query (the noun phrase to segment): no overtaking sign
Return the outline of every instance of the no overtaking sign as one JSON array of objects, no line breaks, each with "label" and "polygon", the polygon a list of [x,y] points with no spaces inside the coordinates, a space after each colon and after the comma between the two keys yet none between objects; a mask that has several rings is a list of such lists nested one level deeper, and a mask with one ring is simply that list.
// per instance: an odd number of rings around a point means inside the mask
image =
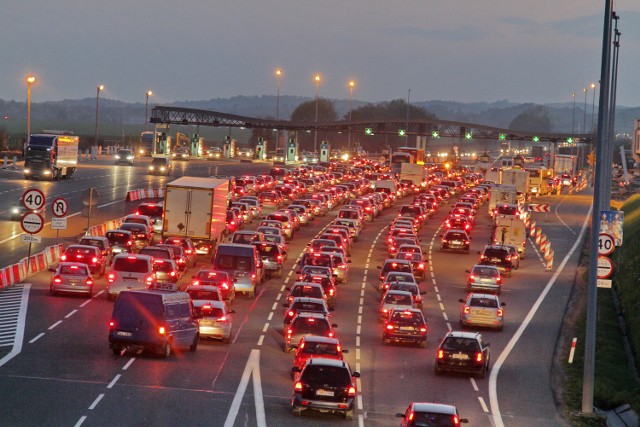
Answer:
[{"label": "no overtaking sign", "polygon": [[44,220],[42,216],[36,213],[28,213],[23,216],[21,222],[21,226],[23,230],[27,233],[31,234],[35,234],[39,233],[42,229],[44,224]]}]

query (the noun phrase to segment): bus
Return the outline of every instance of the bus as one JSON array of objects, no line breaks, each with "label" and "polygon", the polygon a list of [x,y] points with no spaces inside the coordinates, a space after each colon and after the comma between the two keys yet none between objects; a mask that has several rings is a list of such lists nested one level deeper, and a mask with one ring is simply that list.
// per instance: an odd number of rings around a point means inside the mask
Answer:
[{"label": "bus", "polygon": [[552,188],[548,184],[549,179],[553,179],[553,169],[550,169],[544,166],[526,166],[525,170],[529,172],[529,188],[532,195],[535,196],[548,194]]},{"label": "bus", "polygon": [[138,143],[136,149],[137,154],[141,157],[146,156],[150,156],[153,154],[155,142],[160,134],[152,131],[146,131],[142,132]]}]

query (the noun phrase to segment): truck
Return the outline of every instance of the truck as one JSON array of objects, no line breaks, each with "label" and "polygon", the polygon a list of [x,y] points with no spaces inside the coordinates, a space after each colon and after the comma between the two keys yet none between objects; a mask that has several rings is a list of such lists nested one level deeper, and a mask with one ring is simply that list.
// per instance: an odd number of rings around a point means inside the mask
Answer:
[{"label": "truck", "polygon": [[484,180],[495,184],[499,184],[501,179],[501,175],[500,170],[496,167],[489,167],[486,172],[484,176]]},{"label": "truck", "polygon": [[409,180],[416,186],[421,188],[425,188],[427,184],[427,172],[423,165],[418,164],[406,163],[402,163],[400,173],[400,180]]},{"label": "truck", "polygon": [[517,194],[516,185],[499,184],[492,187],[488,206],[488,210],[489,214],[493,216],[496,206],[501,203],[516,204],[518,199]]},{"label": "truck", "polygon": [[496,223],[493,232],[493,240],[494,244],[513,245],[517,246],[518,253],[521,259],[523,259],[525,255],[526,239],[526,228],[524,222],[519,218],[505,217],[496,218]]},{"label": "truck", "polygon": [[79,152],[79,137],[74,135],[69,132],[61,131],[58,133],[51,133],[55,131],[47,131],[50,133],[34,134],[30,135],[29,141],[25,149],[25,158],[23,172],[25,179],[47,178],[53,181],[62,178],[69,178],[76,172]]},{"label": "truck", "polygon": [[551,190],[552,187],[548,184],[549,179],[553,178],[553,170],[549,169],[544,166],[530,166],[525,168],[529,173],[529,188],[532,196],[536,196],[548,194]]},{"label": "truck", "polygon": [[516,191],[521,194],[528,195],[529,193],[529,172],[521,168],[517,168],[513,168],[503,169],[501,173],[501,179],[500,183],[503,184],[513,185],[516,187]]},{"label": "truck", "polygon": [[169,237],[189,237],[194,244],[197,254],[212,258],[216,248],[222,241],[226,228],[226,211],[231,198],[229,180],[213,178],[183,176],[167,184],[165,189],[162,236],[163,240]]},{"label": "truck", "polygon": [[558,174],[562,174],[567,173],[573,176],[576,172],[576,155],[560,154],[556,154],[554,157],[554,165],[553,170]]}]

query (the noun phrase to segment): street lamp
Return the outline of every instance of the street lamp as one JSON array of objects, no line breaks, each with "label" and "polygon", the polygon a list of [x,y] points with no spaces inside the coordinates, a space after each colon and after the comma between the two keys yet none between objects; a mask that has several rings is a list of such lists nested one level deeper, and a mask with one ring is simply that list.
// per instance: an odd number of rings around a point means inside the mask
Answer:
[{"label": "street lamp", "polygon": [[[98,136],[98,129],[99,107],[99,96],[101,91],[104,90],[104,85],[98,85],[97,87],[96,102],[96,110],[95,127],[94,148],[95,152],[97,152]],[[95,156],[94,152],[91,156]]]},{"label": "street lamp", "polygon": [[586,110],[587,106],[587,88],[583,88],[584,96],[584,107],[583,124],[582,133],[586,133],[586,122],[587,114]]},{"label": "street lamp", "polygon": [[148,115],[148,111],[149,97],[153,95],[153,92],[150,90],[149,89],[146,93],[145,112],[145,131],[147,131]]},{"label": "street lamp", "polygon": [[[280,84],[281,78],[283,74],[283,70],[279,68],[275,70],[275,73],[277,81],[277,91],[276,112],[276,121],[279,120],[279,108],[280,88]],[[277,129],[276,138],[275,148],[277,152],[277,150],[279,145],[279,129]]]},{"label": "street lamp", "polygon": [[575,96],[576,98],[576,93],[572,93],[573,100],[573,104],[572,123],[572,135],[575,131],[575,113],[576,101]]},{"label": "street lamp", "polygon": [[[351,123],[352,119],[352,100],[353,90],[355,86],[355,82],[356,81],[352,80],[348,82],[349,90],[349,120]],[[351,148],[351,126],[349,126],[348,143],[348,150],[352,149]]]},{"label": "street lamp", "polygon": [[314,144],[313,148],[314,154],[317,150],[317,129],[318,115],[319,91],[320,75],[315,75],[314,79],[315,81],[315,89],[316,87],[315,96],[315,118],[316,126],[314,132]]},{"label": "street lamp", "polygon": [[410,101],[410,97],[411,89],[408,89],[407,103],[406,110],[406,121],[405,140],[405,145],[408,146],[408,137],[409,121]]},{"label": "street lamp", "polygon": [[[26,144],[28,144],[30,138],[31,126],[31,89],[32,85],[36,82],[36,77],[33,75],[29,75],[26,77],[27,87],[27,131]],[[25,149],[26,145],[22,148]]]},{"label": "street lamp", "polygon": [[595,99],[596,85],[595,83],[591,83],[590,86],[593,91],[592,111],[591,130],[593,133],[594,129],[594,125],[595,105]]}]

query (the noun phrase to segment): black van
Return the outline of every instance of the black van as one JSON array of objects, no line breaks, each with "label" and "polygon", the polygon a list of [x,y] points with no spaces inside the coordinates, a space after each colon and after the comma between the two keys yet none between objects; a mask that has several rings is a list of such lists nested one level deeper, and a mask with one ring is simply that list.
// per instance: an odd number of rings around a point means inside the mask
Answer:
[{"label": "black van", "polygon": [[157,290],[121,291],[115,302],[109,326],[109,346],[116,355],[120,354],[124,350],[147,350],[166,358],[170,356],[175,347],[189,347],[190,352],[196,351],[199,339],[199,326],[195,316],[190,296],[184,292],[177,292]]}]

